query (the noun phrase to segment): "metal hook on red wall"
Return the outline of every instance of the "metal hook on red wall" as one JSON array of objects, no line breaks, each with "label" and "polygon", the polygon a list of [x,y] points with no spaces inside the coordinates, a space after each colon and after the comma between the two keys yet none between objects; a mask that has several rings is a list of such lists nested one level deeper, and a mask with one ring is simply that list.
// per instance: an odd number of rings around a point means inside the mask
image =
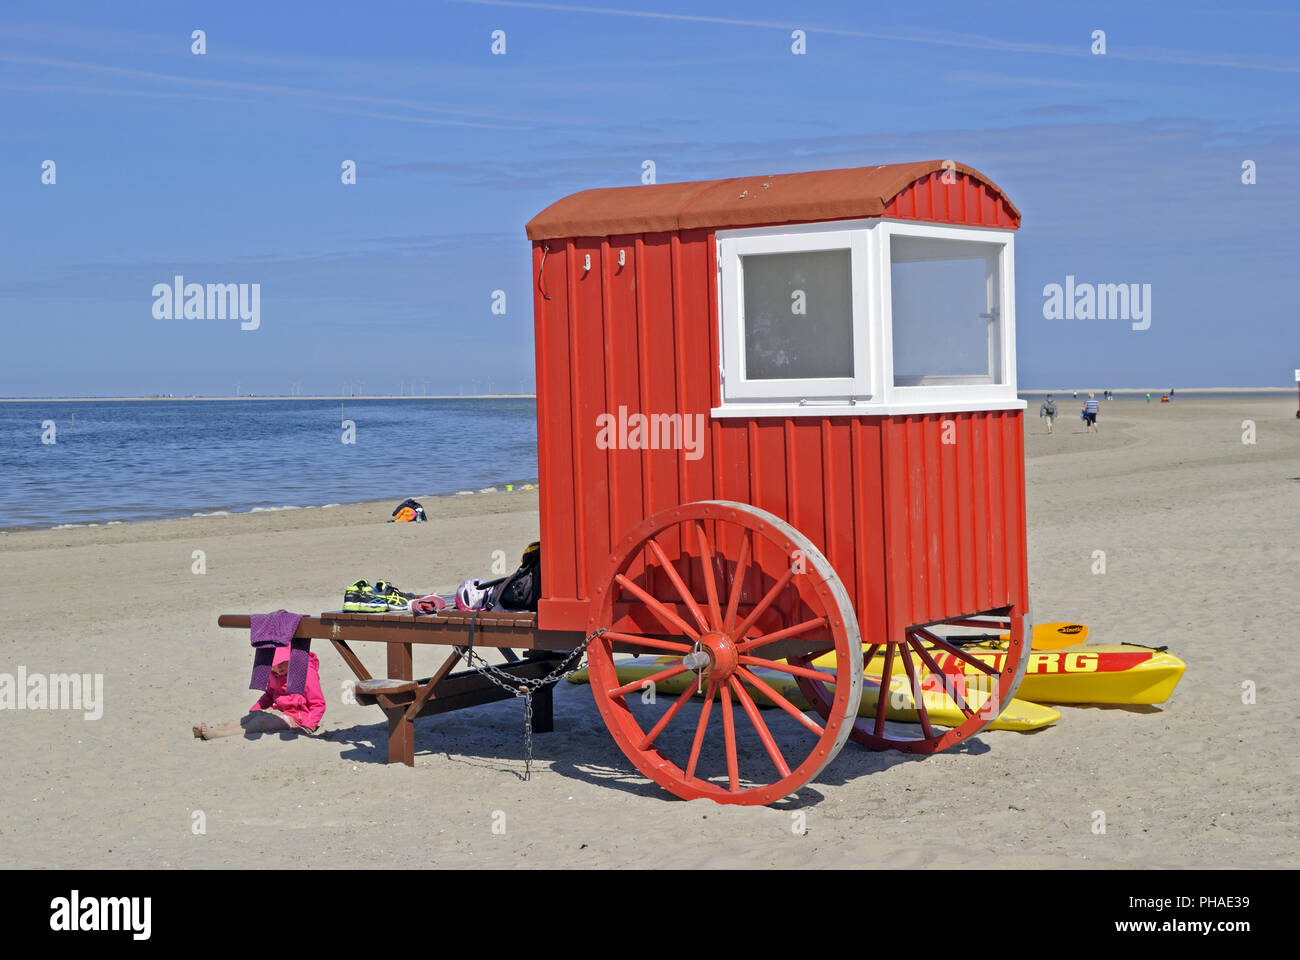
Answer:
[{"label": "metal hook on red wall", "polygon": [[538,281],[538,287],[542,295],[545,300],[552,300],[551,296],[547,293],[544,283],[544,266],[546,257],[549,251],[549,246],[543,243],[543,254],[539,268]]}]

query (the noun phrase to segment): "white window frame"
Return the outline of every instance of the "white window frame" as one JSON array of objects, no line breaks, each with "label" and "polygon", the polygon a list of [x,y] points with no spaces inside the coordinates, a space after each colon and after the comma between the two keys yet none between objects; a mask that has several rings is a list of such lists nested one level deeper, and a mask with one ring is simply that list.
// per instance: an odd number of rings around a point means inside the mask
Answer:
[{"label": "white window frame", "polygon": [[[1000,229],[953,226],[902,220],[874,219],[717,231],[719,354],[721,358],[721,405],[711,410],[714,417],[864,416],[1026,408],[1016,394],[1014,283],[1014,232]],[[999,279],[999,383],[943,382],[909,386],[894,386],[890,238],[894,235],[991,243],[1001,245]],[[854,376],[849,378],[786,380],[747,380],[744,376],[743,277],[740,258],[745,255],[842,249],[851,251]]]},{"label": "white window frame", "polygon": [[[1021,409],[1025,404],[1016,395],[1014,280],[1014,231],[961,227],[905,221],[885,220],[878,223],[879,236],[877,270],[883,281],[879,286],[883,317],[890,318],[883,331],[886,343],[889,402],[901,412],[917,409],[942,408],[940,412],[968,409],[998,409],[1013,401]],[[895,236],[975,242],[1001,246],[997,301],[999,310],[997,371],[1000,382],[966,382],[956,377],[920,385],[894,385],[891,239]]]},{"label": "white window frame", "polygon": [[[871,397],[875,387],[870,376],[870,346],[862,339],[870,327],[866,316],[870,307],[867,287],[856,280],[868,271],[869,255],[866,236],[860,231],[847,230],[840,226],[816,225],[812,228],[786,228],[784,232],[732,231],[725,242],[726,256],[720,258],[720,288],[733,295],[720,297],[727,311],[722,327],[723,393],[728,400],[772,401],[800,404],[833,402],[850,403]],[[744,318],[741,312],[744,287],[742,257],[758,255],[831,251],[847,250],[850,254],[853,361],[853,376],[840,378],[762,379],[748,380],[745,374]]]}]

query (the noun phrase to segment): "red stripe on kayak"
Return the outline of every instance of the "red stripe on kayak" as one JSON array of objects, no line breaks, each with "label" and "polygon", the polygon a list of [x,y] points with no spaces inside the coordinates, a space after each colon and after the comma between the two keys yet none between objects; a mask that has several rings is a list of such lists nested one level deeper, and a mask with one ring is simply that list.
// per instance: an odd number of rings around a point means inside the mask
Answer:
[{"label": "red stripe on kayak", "polygon": [[[1085,649],[1073,651],[1030,652],[1025,675],[1076,675],[1092,673],[1121,672],[1133,669],[1150,660],[1155,655],[1155,651],[1091,653]],[[931,653],[945,673],[973,673],[978,671],[949,653],[937,649]],[[989,653],[967,649],[967,653],[1001,671],[1005,660],[1005,653]]]}]

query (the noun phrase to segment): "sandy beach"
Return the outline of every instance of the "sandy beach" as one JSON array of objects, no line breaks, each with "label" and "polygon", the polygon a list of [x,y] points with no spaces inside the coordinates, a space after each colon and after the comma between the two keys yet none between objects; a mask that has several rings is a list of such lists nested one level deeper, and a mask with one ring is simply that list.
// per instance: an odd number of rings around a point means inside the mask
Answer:
[{"label": "sandy beach", "polygon": [[[615,867],[626,866],[1256,867],[1297,865],[1295,713],[1288,690],[1300,689],[1300,664],[1285,652],[1300,604],[1300,429],[1294,397],[1183,399],[1168,405],[1125,396],[1102,403],[1099,435],[1087,435],[1068,395],[1055,434],[1047,436],[1033,401],[1026,417],[1030,577],[1036,619],[1086,622],[1092,641],[1167,644],[1189,667],[1171,701],[1159,708],[1064,708],[1058,725],[1036,733],[986,732],[960,749],[923,759],[873,753],[850,743],[798,800],[763,809],[679,801],[636,773],[607,734],[586,686],[558,686],[555,733],[536,736],[534,778],[523,782],[522,703],[506,702],[416,722],[416,768],[385,765],[384,726],[378,708],[343,704],[338,695],[350,673],[327,644],[316,644],[328,707],[321,736],[196,741],[192,723],[236,720],[256,698],[247,688],[251,661],[246,633],[216,627],[219,613],[337,609],[343,586],[358,577],[390,579],[404,589],[450,592],[463,577],[488,574],[496,549],[514,560],[538,531],[536,491],[425,499],[430,524],[387,524],[392,502],[0,535],[4,610],[0,673],[99,673],[105,678],[101,719],[66,710],[1,710],[0,857],[9,867],[447,866]],[[416,651],[416,676],[431,673],[442,650]],[[383,654],[371,648],[360,653],[380,673]],[[1105,551],[1106,573],[1094,575],[1094,551]],[[806,834],[792,832],[792,813],[806,817]],[[1245,420],[1253,421],[1256,443],[1242,443]],[[1092,830],[1098,810],[1105,812],[1105,834]],[[196,575],[194,551],[202,551],[206,572]],[[1255,686],[1255,703],[1242,702],[1247,681]]]}]

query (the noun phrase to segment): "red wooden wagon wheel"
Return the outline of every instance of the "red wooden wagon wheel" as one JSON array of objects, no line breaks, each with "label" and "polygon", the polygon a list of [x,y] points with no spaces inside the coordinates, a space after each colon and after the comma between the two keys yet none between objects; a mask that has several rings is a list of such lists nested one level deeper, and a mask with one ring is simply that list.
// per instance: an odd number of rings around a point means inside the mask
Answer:
[{"label": "red wooden wagon wheel", "polygon": [[[849,597],[828,561],[806,537],[771,513],[737,501],[703,501],[663,511],[647,519],[618,544],[593,598],[590,629],[607,629],[588,646],[590,684],[598,707],[619,748],[643,774],[686,800],[707,797],[721,803],[767,804],[787,796],[818,775],[847,741],[861,699],[863,646]],[[688,672],[689,685],[677,696],[660,698],[657,711],[641,702],[646,679],[623,684],[615,674],[615,647],[673,657],[649,682],[659,683]],[[752,668],[817,676],[824,691],[820,724],[755,673]],[[837,668],[826,671],[790,664],[787,657],[835,651]],[[760,712],[753,693],[780,709]],[[703,702],[690,703],[702,687]]]},{"label": "red wooden wagon wheel", "polygon": [[[874,750],[892,749],[912,753],[936,753],[975,735],[993,721],[1018,690],[1027,666],[1032,628],[1027,615],[1022,616],[1013,608],[1010,614],[991,613],[953,619],[942,623],[906,628],[904,640],[868,645],[864,657],[869,702],[874,692],[875,707],[853,722],[851,739]],[[967,635],[949,630],[953,627],[981,629],[989,633],[1010,633],[1000,652],[1006,656],[993,666],[961,646]],[[890,681],[906,678],[902,703],[913,706],[920,726],[886,724],[887,698],[894,696]],[[816,681],[800,673],[797,684],[817,712],[825,716],[832,704],[825,681]],[[965,718],[955,726],[942,726],[932,721],[927,703],[933,704],[936,697],[948,702]],[[793,665],[810,667],[814,658],[805,654],[791,659]],[[938,651],[951,669],[946,673],[935,658]],[[916,732],[912,737],[899,731],[910,728]]]}]

